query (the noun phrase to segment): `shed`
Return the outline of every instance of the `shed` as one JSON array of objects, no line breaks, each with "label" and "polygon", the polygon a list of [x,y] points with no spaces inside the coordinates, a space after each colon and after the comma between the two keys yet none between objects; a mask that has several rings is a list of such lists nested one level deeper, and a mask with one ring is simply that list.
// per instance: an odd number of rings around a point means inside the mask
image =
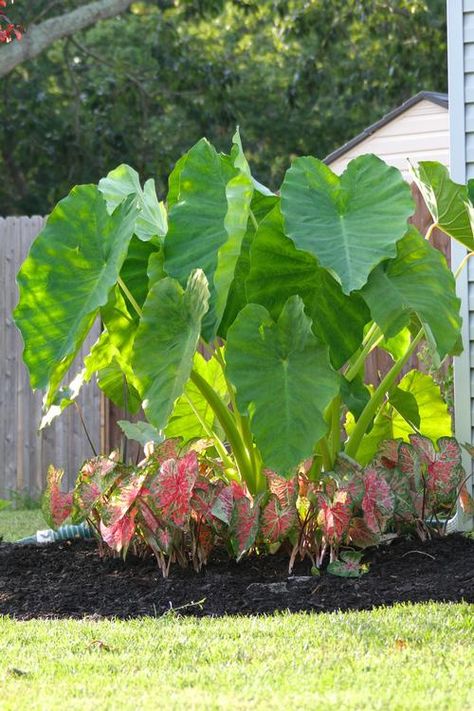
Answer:
[{"label": "shed", "polygon": [[349,161],[357,156],[368,153],[375,153],[387,163],[400,169],[406,178],[409,179],[409,167],[407,157],[414,163],[423,160],[436,160],[449,167],[450,163],[450,145],[448,95],[434,92],[421,91],[371,125],[345,144],[328,155],[325,161],[335,173],[342,173]]}]

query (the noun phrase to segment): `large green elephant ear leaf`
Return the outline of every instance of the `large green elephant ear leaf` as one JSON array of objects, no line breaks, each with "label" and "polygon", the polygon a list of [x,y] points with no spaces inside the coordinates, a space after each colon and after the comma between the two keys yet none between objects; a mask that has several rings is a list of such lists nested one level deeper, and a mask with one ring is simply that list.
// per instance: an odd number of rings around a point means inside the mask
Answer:
[{"label": "large green elephant ear leaf", "polygon": [[135,314],[129,311],[118,285],[110,294],[107,304],[101,308],[100,314],[104,329],[101,335],[89,354],[85,359],[85,379],[89,380],[95,372],[97,379],[97,383],[106,396],[117,405],[126,409],[133,414],[137,413],[141,406],[141,399],[138,392],[139,388],[139,382],[132,368],[132,357],[133,345],[138,325],[138,320]]},{"label": "large green elephant ear leaf", "polygon": [[[186,384],[183,394],[176,402],[165,432],[167,438],[179,437],[185,442],[195,438],[201,438],[208,437],[210,432],[219,426],[214,412],[194,382],[190,379]],[[226,397],[227,388],[223,370],[216,357],[206,361],[200,353],[195,352],[193,370],[203,377],[206,381],[224,401]]]},{"label": "large green elephant ear leaf", "polygon": [[455,281],[443,255],[429,244],[414,227],[410,226],[405,236],[397,243],[397,255],[395,259],[389,260],[380,265],[373,271],[361,293],[370,309],[373,318],[381,328],[386,338],[391,338],[408,325],[413,314],[417,316],[435,345],[440,360],[456,349],[462,322],[459,314],[460,302],[456,295]]},{"label": "large green elephant ear leaf", "polygon": [[51,405],[58,387],[96,318],[100,308],[107,303],[109,292],[116,283],[132,237],[137,212],[133,204],[133,198],[129,198],[110,215],[100,191],[93,185],[77,186],[55,207],[43,229],[36,239],[18,275],[20,298],[14,313],[15,321],[22,334],[25,345],[24,358],[33,388],[48,388],[45,406]]},{"label": "large green elephant ear leaf", "polygon": [[396,243],[406,231],[408,218],[415,211],[410,189],[397,169],[390,167],[374,155],[363,155],[351,161],[340,178],[322,162],[312,157],[297,158],[287,172],[281,190],[282,209],[286,232],[298,249],[308,252],[317,258],[320,264],[335,274],[346,294],[363,286],[373,268],[383,260],[396,255]]},{"label": "large green elephant ear leaf", "polygon": [[279,205],[276,205],[260,224],[253,240],[250,252],[250,269],[245,286],[248,301],[260,304],[266,307],[274,320],[278,318],[288,298],[297,293],[304,301],[306,314],[312,319],[312,331],[323,341],[328,344],[332,363],[338,369],[357,351],[362,342],[364,325],[370,320],[369,310],[359,294],[345,295],[339,284],[326,269],[322,268],[311,254],[297,249],[292,241],[284,234],[282,217]]},{"label": "large green elephant ear leaf", "polygon": [[466,186],[458,184],[451,180],[448,169],[442,164],[432,161],[422,161],[416,167],[412,165],[412,174],[437,227],[472,251],[474,247],[473,230],[469,216],[468,201],[468,191]]},{"label": "large green elephant ear leaf", "polygon": [[168,277],[155,282],[151,288],[143,308],[142,318],[135,338],[133,363],[134,371],[139,379],[143,406],[149,420],[157,429],[162,430],[167,424],[176,400],[182,395],[193,366],[193,361],[201,330],[202,320],[208,309],[209,293],[206,277],[202,270],[196,270],[190,274],[185,291],[176,280]]},{"label": "large green elephant ear leaf", "polygon": [[203,336],[210,341],[215,337],[226,303],[247,225],[253,189],[252,181],[248,176],[241,150],[234,152],[233,159],[219,154],[207,140],[202,139],[186,154],[186,158],[179,161],[170,179],[170,191],[168,202],[171,206],[169,214],[169,228],[165,240],[165,271],[184,285],[191,271],[196,268],[202,268],[209,282],[210,298],[209,310],[204,321]]},{"label": "large green elephant ear leaf", "polygon": [[113,212],[130,194],[134,195],[139,212],[136,220],[135,233],[140,240],[148,241],[155,237],[163,237],[167,231],[167,219],[166,210],[163,203],[159,202],[156,194],[155,183],[153,179],[147,180],[142,189],[138,173],[132,168],[125,164],[121,164],[104,178],[99,181],[99,190],[103,193],[109,212]]},{"label": "large green elephant ear leaf", "polygon": [[339,377],[330,365],[327,346],[322,344],[312,333],[310,319],[305,315],[303,301],[297,296],[292,296],[287,302],[275,324],[265,307],[255,304],[249,304],[242,310],[229,330],[226,350],[227,372],[237,391],[237,403],[240,411],[249,413],[251,417],[251,427],[266,466],[279,473],[288,474],[292,468],[312,453],[314,445],[328,431],[323,416],[324,410],[338,392],[339,386]]}]

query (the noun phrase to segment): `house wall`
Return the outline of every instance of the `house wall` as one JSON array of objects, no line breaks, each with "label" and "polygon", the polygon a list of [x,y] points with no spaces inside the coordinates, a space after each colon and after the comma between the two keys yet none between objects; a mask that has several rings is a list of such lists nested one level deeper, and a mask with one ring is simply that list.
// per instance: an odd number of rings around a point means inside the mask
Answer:
[{"label": "house wall", "polygon": [[[342,173],[350,160],[362,154],[373,153],[377,155],[387,163],[396,167],[401,170],[405,178],[409,179],[409,166],[407,158],[416,163],[422,160],[435,160],[449,166],[449,149],[450,145],[449,130],[449,110],[428,100],[422,100],[382,127],[341,156],[328,164],[335,173]],[[473,102],[474,100],[474,83],[473,85]],[[473,161],[474,159],[474,142],[473,144]]]},{"label": "house wall", "polygon": [[[452,179],[463,184],[474,175],[474,0],[447,0],[448,42],[448,71],[450,130],[450,170]],[[454,360],[456,437],[462,442],[473,442],[474,378],[474,275],[471,265],[461,273],[457,280],[457,292],[462,301],[461,312],[463,319],[463,333],[464,353]],[[454,272],[466,255],[466,249],[461,245],[453,241],[451,256]],[[459,527],[467,529],[473,527],[473,519],[463,516],[459,513]],[[464,466],[467,472],[472,471],[472,459],[464,453]],[[468,485],[472,492],[472,478]]]}]

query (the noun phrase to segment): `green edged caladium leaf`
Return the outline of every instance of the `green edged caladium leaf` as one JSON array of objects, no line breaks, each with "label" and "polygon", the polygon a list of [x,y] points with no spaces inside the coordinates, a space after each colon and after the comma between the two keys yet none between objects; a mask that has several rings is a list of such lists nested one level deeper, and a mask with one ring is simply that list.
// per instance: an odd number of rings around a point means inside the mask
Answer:
[{"label": "green edged caladium leaf", "polygon": [[229,330],[226,352],[228,374],[237,391],[237,404],[242,413],[248,411],[251,416],[251,427],[266,466],[281,474],[288,474],[291,468],[312,454],[314,444],[327,432],[327,426],[323,417],[324,410],[338,392],[339,384],[338,376],[330,365],[327,348],[312,333],[310,320],[304,312],[304,304],[298,296],[293,296],[287,302],[275,324],[265,307],[255,304],[249,304],[242,310]]},{"label": "green edged caladium leaf", "polygon": [[154,179],[147,180],[142,189],[138,172],[126,164],[122,164],[115,169],[108,173],[107,177],[100,180],[98,186],[107,203],[107,207],[110,213],[130,195],[134,196],[139,212],[137,216],[134,231],[140,240],[147,241],[156,236],[163,237],[167,231],[167,220],[166,211],[163,203],[158,201],[155,186]]},{"label": "green edged caladium leaf", "polygon": [[415,313],[434,341],[439,357],[442,359],[456,347],[461,328],[460,301],[456,295],[454,278],[446,263],[444,256],[424,239],[414,227],[410,226],[406,234],[397,244],[397,257],[379,266],[373,271],[361,293],[371,311],[372,316],[387,338],[393,337],[402,329],[409,325],[411,315]]},{"label": "green edged caladium leaf", "polygon": [[[184,443],[195,438],[201,438],[209,436],[209,431],[213,430],[216,424],[215,414],[207,401],[192,380],[187,381],[183,394],[176,402],[165,431],[166,437],[181,437]],[[196,352],[193,367],[206,381],[223,400],[226,396],[227,390],[225,378],[221,366],[215,357],[207,362],[200,353]]]},{"label": "green edged caladium leaf", "polygon": [[167,459],[160,467],[159,471],[149,486],[150,497],[154,505],[165,520],[170,521],[177,527],[182,527],[191,514],[191,501],[193,488],[199,473],[199,467],[196,452],[192,451],[178,459]]},{"label": "green edged caladium leaf", "polygon": [[334,273],[340,282],[344,293],[348,294],[364,285],[372,269],[383,260],[396,255],[395,243],[405,234],[408,218],[414,213],[414,205],[409,187],[397,169],[390,167],[374,155],[363,155],[351,161],[340,178],[321,161],[311,157],[297,158],[286,174],[281,190],[282,209],[286,233],[293,241],[297,249],[308,252],[317,258],[320,264]]},{"label": "green edged caladium leaf", "polygon": [[24,359],[29,371],[32,388],[49,388],[46,399],[46,407],[51,404],[58,387],[94,322],[100,307],[106,304],[110,291],[117,281],[133,232],[136,214],[130,197],[109,217],[104,199],[94,185],[77,186],[53,210],[44,228],[36,239],[18,275],[20,299],[13,315],[25,342]]},{"label": "green edged caladium leaf", "polygon": [[330,574],[342,577],[360,577],[366,570],[361,563],[363,553],[356,551],[343,551],[340,555],[339,559],[328,564],[327,571]]},{"label": "green edged caladium leaf", "polygon": [[219,249],[229,240],[225,225],[228,208],[226,189],[228,182],[239,173],[231,163],[229,158],[218,154],[212,145],[206,139],[201,139],[187,154],[186,160],[179,163],[175,170],[179,170],[179,176],[169,180],[176,191],[176,182],[179,182],[177,198],[169,212],[169,228],[164,242],[165,256],[164,268],[168,275],[176,278],[183,286],[193,268],[202,268],[208,280],[210,295],[210,307],[204,322],[203,335],[208,340],[212,340],[215,335],[218,324],[218,317],[216,313],[216,293],[214,285],[214,277],[217,266]]},{"label": "green edged caladium leaf", "polygon": [[291,240],[284,234],[282,217],[279,205],[276,205],[260,224],[251,246],[250,257],[251,268],[246,283],[247,301],[261,304],[269,310],[273,318],[277,319],[287,300],[291,296],[297,294],[304,300],[306,314],[312,319],[312,331],[329,346],[332,364],[337,368],[341,367],[362,343],[364,325],[370,320],[370,313],[362,298],[358,294],[347,295],[343,293],[340,286],[327,270],[320,267],[316,259],[308,252],[297,249]]},{"label": "green edged caladium leaf", "polygon": [[135,338],[133,367],[141,383],[141,394],[145,401],[143,405],[149,421],[160,431],[165,428],[176,401],[183,393],[185,385],[189,378],[193,365],[194,354],[199,340],[202,320],[208,309],[209,292],[206,278],[202,270],[198,269],[191,273],[185,291],[174,279],[166,278],[153,284],[144,305],[142,318]]},{"label": "green edged caladium leaf", "polygon": [[261,515],[261,533],[264,539],[270,543],[276,543],[283,540],[289,536],[298,523],[298,513],[295,505],[284,507],[276,496],[271,496]]},{"label": "green edged caladium leaf", "polygon": [[417,167],[412,166],[412,174],[417,185],[431,214],[434,221],[441,230],[464,245],[470,250],[474,250],[474,240],[471,223],[469,218],[468,201],[468,191],[466,186],[458,184],[451,180],[448,168],[440,163],[429,161],[421,161]]}]

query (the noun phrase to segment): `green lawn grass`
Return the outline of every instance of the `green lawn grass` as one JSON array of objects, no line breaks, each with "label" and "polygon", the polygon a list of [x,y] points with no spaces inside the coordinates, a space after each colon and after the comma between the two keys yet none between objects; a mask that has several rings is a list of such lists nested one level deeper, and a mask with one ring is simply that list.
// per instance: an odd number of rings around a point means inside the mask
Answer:
[{"label": "green lawn grass", "polygon": [[41,509],[21,510],[14,510],[9,508],[0,511],[0,536],[4,541],[9,542],[34,534],[37,530],[42,529],[49,528],[44,519]]},{"label": "green lawn grass", "polygon": [[[60,620],[19,622],[0,617],[0,710],[49,711],[191,709],[322,709],[410,711],[429,708],[438,711],[469,711],[474,708],[474,618],[472,606],[431,604],[380,609],[372,612],[295,615],[285,614],[262,618],[187,619],[175,613],[157,619],[147,618],[131,621]],[[9,533],[15,537],[22,534],[30,519],[29,533],[37,524],[39,511],[9,512]],[[0,513],[0,525],[4,521],[6,512]]]}]

